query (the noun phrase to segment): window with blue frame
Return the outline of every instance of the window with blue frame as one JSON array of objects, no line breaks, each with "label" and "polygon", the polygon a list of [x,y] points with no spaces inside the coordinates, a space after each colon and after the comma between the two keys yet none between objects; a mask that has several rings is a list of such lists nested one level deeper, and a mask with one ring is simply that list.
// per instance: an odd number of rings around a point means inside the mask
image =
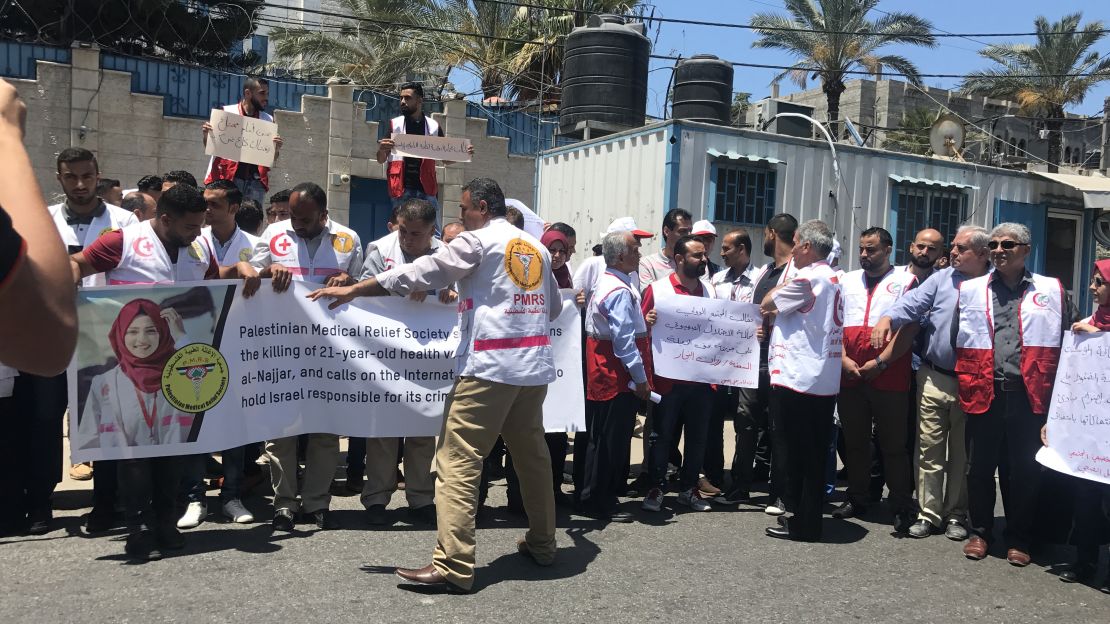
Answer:
[{"label": "window with blue frame", "polygon": [[711,220],[750,225],[765,225],[775,213],[776,183],[777,178],[776,171],[770,167],[748,166],[736,164],[732,162],[714,162],[711,167],[710,182]]},{"label": "window with blue frame", "polygon": [[908,262],[907,247],[921,229],[932,228],[941,232],[946,245],[950,242],[956,231],[967,218],[967,206],[968,200],[966,192],[953,188],[936,188],[924,185],[894,183],[892,189],[892,210],[895,214],[894,249],[895,253],[894,264],[903,265]]}]

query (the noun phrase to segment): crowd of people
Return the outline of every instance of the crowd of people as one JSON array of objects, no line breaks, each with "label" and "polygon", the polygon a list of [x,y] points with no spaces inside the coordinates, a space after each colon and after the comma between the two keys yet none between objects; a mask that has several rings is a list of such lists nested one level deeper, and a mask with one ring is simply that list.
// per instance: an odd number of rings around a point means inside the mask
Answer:
[{"label": "crowd of people", "polygon": [[[922,229],[908,245],[909,265],[894,266],[892,235],[879,226],[840,238],[858,242],[858,270],[839,269],[840,243],[828,224],[777,213],[761,230],[731,229],[723,234],[679,207],[664,214],[655,252],[640,253],[654,234],[626,216],[610,223],[595,254],[573,265],[577,234],[567,223],[546,224],[542,237],[531,236],[495,181],[479,177],[463,187],[458,221],[441,223],[433,165],[392,155],[390,139],[383,139],[378,159],[386,166],[394,208],[387,235],[364,246],[357,233],[329,216],[326,191],[310,181],[270,194],[267,168],[213,159],[203,185],[185,170],[144,176],[132,191],[102,177],[96,156],[83,148],[64,148],[57,157],[57,177],[64,200],[43,210],[69,254],[70,282],[87,286],[241,279],[248,297],[267,279],[277,293],[299,280],[320,285],[311,297],[338,305],[361,296],[397,296],[459,304],[464,329],[455,383],[439,437],[349,439],[344,482],[334,482],[343,459],[339,435],[319,433],[274,440],[209,455],[104,461],[72,466],[71,478],[93,480],[93,506],[84,521],[90,535],[127,527],[126,554],[136,561],[151,561],[184,546],[183,533],[209,518],[206,475],[218,471],[220,513],[233,523],[255,522],[241,498],[251,492],[273,496],[272,530],[291,531],[299,520],[327,530],[336,526],[329,510],[336,487],[360,495],[368,526],[385,526],[392,494],[403,487],[410,521],[438,526],[437,543],[430,566],[397,571],[406,581],[469,592],[474,576],[475,521],[491,479],[508,478],[510,509],[527,515],[530,528],[517,547],[538,565],[551,565],[555,555],[555,505],[604,522],[634,522],[673,503],[697,512],[756,505],[775,518],[767,537],[818,542],[824,533],[824,509],[842,478],[846,498],[829,513],[832,519],[877,518],[884,496],[895,534],[921,539],[940,534],[961,544],[967,559],[982,560],[997,542],[1011,565],[1025,567],[1044,536],[1042,495],[1050,478],[1033,457],[1045,440],[1044,428],[1063,332],[1110,329],[1110,260],[1096,263],[1090,287],[1098,310],[1082,320],[1058,280],[1029,271],[1030,231],[1018,223],[960,227],[948,242],[937,229]],[[12,368],[0,367],[0,410],[19,426],[2,439],[2,478],[0,534],[45,533],[52,529],[51,493],[59,480],[67,383],[58,365],[43,365],[0,350]],[[654,371],[649,337],[660,316],[656,303],[671,297],[703,297],[755,304],[760,310],[758,387],[732,388],[663,377]],[[547,384],[555,377],[547,326],[558,313],[559,288],[573,288],[583,317],[586,429],[573,435],[543,433],[541,414]],[[1109,487],[1068,477],[1074,496],[1072,540],[1079,556],[1061,579],[1094,583]],[[21,269],[43,252],[19,241],[33,226],[15,210],[14,184],[2,184],[0,311],[11,305]],[[122,379],[130,379],[145,410],[142,368],[150,350],[173,347],[162,311],[136,304],[125,323],[147,318],[155,343],[118,353]],[[527,314],[494,314],[523,286],[505,245],[520,240],[543,263],[540,304]],[[394,131],[436,134],[439,127],[422,113],[419,86],[406,85]],[[264,116],[266,84],[251,79],[236,112]],[[995,533],[996,472],[1005,510],[1005,530]],[[644,461],[632,480],[631,447],[641,438]],[[733,422],[735,452],[725,458],[725,422]],[[131,252],[143,236],[159,245],[158,253]],[[756,244],[768,262],[752,262]]]}]

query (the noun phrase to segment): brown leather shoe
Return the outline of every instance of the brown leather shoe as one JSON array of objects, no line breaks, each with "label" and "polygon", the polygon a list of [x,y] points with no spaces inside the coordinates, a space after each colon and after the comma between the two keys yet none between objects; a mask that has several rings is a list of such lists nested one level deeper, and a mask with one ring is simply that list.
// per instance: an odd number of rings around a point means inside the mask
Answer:
[{"label": "brown leather shoe", "polygon": [[984,539],[978,536],[972,536],[965,544],[963,548],[963,553],[968,559],[979,560],[985,558],[988,550],[988,544]]},{"label": "brown leather shoe", "polygon": [[1030,564],[1031,558],[1029,554],[1021,550],[1014,548],[1010,548],[1007,553],[1007,561],[1012,565],[1019,567],[1024,567]]},{"label": "brown leather shoe", "polygon": [[522,537],[517,539],[517,547],[519,553],[527,557],[540,566],[551,566],[554,562],[554,557],[547,557],[539,558],[533,553],[525,539]]},{"label": "brown leather shoe", "polygon": [[462,594],[469,593],[469,590],[450,582],[435,568],[433,564],[431,564],[419,569],[414,569],[396,568],[396,575],[405,581],[435,589],[440,589],[446,593],[458,593]]},{"label": "brown leather shoe", "polygon": [[700,492],[706,497],[712,498],[721,494],[721,490],[713,485],[706,477],[700,477],[697,483],[697,486]]}]

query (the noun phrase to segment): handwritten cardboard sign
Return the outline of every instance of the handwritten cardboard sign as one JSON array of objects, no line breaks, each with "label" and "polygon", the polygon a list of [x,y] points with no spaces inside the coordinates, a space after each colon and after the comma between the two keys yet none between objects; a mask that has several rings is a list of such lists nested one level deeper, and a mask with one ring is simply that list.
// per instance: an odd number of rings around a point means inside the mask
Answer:
[{"label": "handwritten cardboard sign", "polygon": [[274,123],[217,109],[213,109],[209,123],[213,127],[206,144],[206,154],[238,162],[254,164],[272,168],[275,156],[274,137],[278,135],[278,126]]},{"label": "handwritten cardboard sign", "polygon": [[468,151],[470,140],[465,138],[446,138],[444,137],[393,133],[390,138],[395,142],[393,152],[397,156],[461,162],[470,162],[472,158]]},{"label": "handwritten cardboard sign", "polygon": [[747,388],[757,388],[759,372],[759,346],[755,335],[761,321],[758,305],[726,300],[673,295],[656,302],[657,321],[651,329],[652,352],[656,374],[673,379]]},{"label": "handwritten cardboard sign", "polygon": [[1057,373],[1047,420],[1047,438],[1050,446],[1041,448],[1036,457],[1040,463],[1052,469],[1074,476],[1110,484],[1110,333],[1104,332],[1093,334],[1067,332],[1064,337],[1059,367]]}]

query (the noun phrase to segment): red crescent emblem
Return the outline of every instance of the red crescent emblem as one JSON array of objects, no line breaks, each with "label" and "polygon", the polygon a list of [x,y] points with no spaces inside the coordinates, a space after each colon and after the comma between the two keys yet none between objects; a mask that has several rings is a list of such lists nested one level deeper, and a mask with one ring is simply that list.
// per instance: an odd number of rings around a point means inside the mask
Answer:
[{"label": "red crescent emblem", "polygon": [[135,239],[132,245],[133,251],[138,255],[144,257],[150,257],[153,252],[153,246],[147,237],[143,236]]},{"label": "red crescent emblem", "polygon": [[1037,293],[1032,297],[1032,302],[1039,307],[1047,307],[1049,297],[1043,293]]},{"label": "red crescent emblem", "polygon": [[901,284],[893,281],[887,284],[886,289],[887,292],[894,295],[898,295],[901,294],[902,288]]},{"label": "red crescent emblem", "polygon": [[839,290],[835,293],[833,305],[833,319],[836,326],[842,327],[844,322],[843,317],[843,302],[841,297],[841,293]]},{"label": "red crescent emblem", "polygon": [[284,232],[273,237],[270,241],[270,248],[272,255],[283,257],[289,255],[289,249],[294,245],[289,238]]}]

